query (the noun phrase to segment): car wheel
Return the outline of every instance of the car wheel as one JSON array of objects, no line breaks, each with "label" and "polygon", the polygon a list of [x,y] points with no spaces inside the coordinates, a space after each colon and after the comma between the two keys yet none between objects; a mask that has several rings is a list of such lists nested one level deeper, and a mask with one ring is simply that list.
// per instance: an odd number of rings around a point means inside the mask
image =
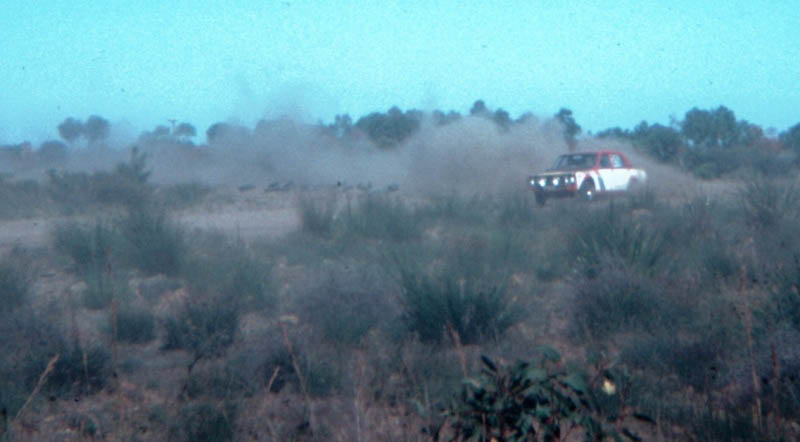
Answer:
[{"label": "car wheel", "polygon": [[631,178],[627,186],[627,191],[631,192],[639,190],[641,187],[639,180],[636,178]]},{"label": "car wheel", "polygon": [[535,196],[537,205],[541,207],[545,205],[547,200],[547,196],[541,193],[536,193]]},{"label": "car wheel", "polygon": [[578,193],[581,199],[588,201],[592,201],[595,196],[595,184],[591,181],[584,181],[580,187]]}]

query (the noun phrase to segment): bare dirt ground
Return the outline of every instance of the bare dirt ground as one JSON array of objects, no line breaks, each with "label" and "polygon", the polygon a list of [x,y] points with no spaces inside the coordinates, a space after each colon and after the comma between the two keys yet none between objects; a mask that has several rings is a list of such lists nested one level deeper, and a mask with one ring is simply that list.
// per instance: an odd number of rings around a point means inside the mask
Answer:
[{"label": "bare dirt ground", "polygon": [[[296,211],[294,197],[285,193],[262,193],[258,190],[254,189],[249,191],[223,190],[209,202],[200,206],[172,213],[173,218],[187,230],[217,231],[246,240],[265,238],[276,238],[287,234],[298,228],[300,221]],[[17,246],[32,247],[41,247],[48,244],[51,232],[59,225],[68,222],[92,222],[93,218],[84,216],[78,217],[57,216],[10,220],[0,220],[0,252]]]}]

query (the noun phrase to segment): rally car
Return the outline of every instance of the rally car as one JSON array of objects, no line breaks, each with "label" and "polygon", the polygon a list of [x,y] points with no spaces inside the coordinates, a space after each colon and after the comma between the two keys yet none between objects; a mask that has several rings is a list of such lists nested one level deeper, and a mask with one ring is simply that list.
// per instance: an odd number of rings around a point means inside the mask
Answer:
[{"label": "rally car", "polygon": [[629,191],[646,182],[647,175],[644,170],[633,167],[627,157],[619,151],[603,150],[572,153],[560,155],[556,160],[553,167],[542,173],[530,176],[528,182],[535,194],[537,203],[542,206],[549,198],[578,197],[587,200],[592,200],[598,195],[616,193]]}]

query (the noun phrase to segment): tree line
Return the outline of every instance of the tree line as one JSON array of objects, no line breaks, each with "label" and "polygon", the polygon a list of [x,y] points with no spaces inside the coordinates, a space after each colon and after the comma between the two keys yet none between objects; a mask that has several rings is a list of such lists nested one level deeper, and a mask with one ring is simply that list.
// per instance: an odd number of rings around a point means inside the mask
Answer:
[{"label": "tree line", "polygon": [[[551,117],[559,123],[565,141],[570,149],[576,148],[581,137],[603,139],[614,138],[627,141],[640,151],[663,163],[677,165],[703,178],[713,178],[748,167],[767,173],[784,173],[790,168],[800,163],[800,122],[780,133],[768,133],[759,125],[737,118],[732,110],[724,106],[710,109],[691,108],[680,120],[673,117],[668,125],[643,121],[631,128],[612,127],[593,134],[584,134],[570,109],[562,108]],[[367,138],[379,149],[396,148],[420,130],[424,122],[428,121],[436,127],[448,125],[462,120],[465,116],[455,110],[426,112],[414,109],[404,110],[392,105],[386,112],[372,112],[355,120],[348,114],[338,114],[330,124],[319,122],[314,127],[323,135],[345,141]],[[39,146],[40,154],[49,158],[59,158],[65,155],[68,147],[83,143],[89,147],[105,145],[109,137],[111,125],[105,118],[92,114],[85,121],[71,117],[65,119],[57,128],[61,140],[46,141]],[[268,131],[275,122],[261,119],[253,130],[243,125],[225,122],[213,123],[205,132],[208,145],[247,144],[253,135]],[[197,130],[191,123],[169,120],[170,125],[160,125],[139,135],[138,144],[168,143],[194,146],[193,138],[197,136]],[[528,112],[514,118],[503,108],[490,109],[483,100],[476,100],[466,116],[485,119],[492,122],[501,134],[510,130],[513,126],[528,123],[534,116]],[[16,145],[1,146],[5,151],[31,149],[29,142]]]}]

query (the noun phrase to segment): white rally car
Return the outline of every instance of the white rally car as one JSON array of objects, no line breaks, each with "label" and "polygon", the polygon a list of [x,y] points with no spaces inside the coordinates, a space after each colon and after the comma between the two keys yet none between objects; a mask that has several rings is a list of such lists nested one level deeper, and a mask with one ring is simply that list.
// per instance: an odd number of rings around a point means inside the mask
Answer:
[{"label": "white rally car", "polygon": [[544,172],[529,177],[528,182],[535,193],[537,204],[542,205],[550,198],[557,198],[578,196],[587,200],[593,200],[596,195],[630,191],[633,188],[646,182],[647,176],[645,171],[632,166],[627,157],[618,151],[603,150],[597,151],[572,153],[560,155],[557,159],[553,167]]}]

